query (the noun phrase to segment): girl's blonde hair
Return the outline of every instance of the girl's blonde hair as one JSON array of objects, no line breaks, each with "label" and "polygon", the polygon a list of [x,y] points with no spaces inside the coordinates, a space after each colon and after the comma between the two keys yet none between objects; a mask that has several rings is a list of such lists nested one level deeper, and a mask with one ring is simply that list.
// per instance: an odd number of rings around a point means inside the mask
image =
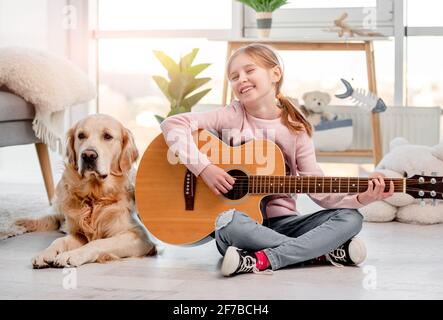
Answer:
[{"label": "girl's blonde hair", "polygon": [[283,124],[296,134],[300,132],[305,131],[312,138],[313,129],[311,124],[307,120],[297,106],[281,93],[281,89],[283,81],[283,67],[277,54],[272,48],[266,45],[256,43],[254,44],[250,44],[239,49],[234,52],[229,59],[227,65],[227,70],[229,71],[231,64],[234,58],[241,54],[245,54],[256,62],[260,66],[267,69],[270,69],[276,66],[279,66],[282,72],[281,79],[276,84],[275,93],[276,91],[276,96],[283,110],[281,118]]}]

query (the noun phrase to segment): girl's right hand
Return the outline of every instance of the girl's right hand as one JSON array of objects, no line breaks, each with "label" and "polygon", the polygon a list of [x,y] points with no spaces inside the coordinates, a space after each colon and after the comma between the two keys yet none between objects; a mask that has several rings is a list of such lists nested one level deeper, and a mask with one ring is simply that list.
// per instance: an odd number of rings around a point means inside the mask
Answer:
[{"label": "girl's right hand", "polygon": [[200,174],[200,176],[206,184],[216,195],[220,195],[222,193],[226,193],[233,188],[234,182],[235,184],[235,179],[222,169],[215,165],[210,163]]}]

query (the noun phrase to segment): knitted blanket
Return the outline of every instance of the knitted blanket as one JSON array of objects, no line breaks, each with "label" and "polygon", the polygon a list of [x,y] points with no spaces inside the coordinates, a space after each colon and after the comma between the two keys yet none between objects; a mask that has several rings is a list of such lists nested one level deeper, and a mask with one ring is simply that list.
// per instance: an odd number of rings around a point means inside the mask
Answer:
[{"label": "knitted blanket", "polygon": [[95,88],[81,69],[65,58],[58,57],[50,53],[30,48],[15,47],[0,48],[0,87],[5,86],[12,92],[34,105],[35,109],[35,117],[33,121],[33,128],[37,137],[45,143],[54,151],[62,152],[63,138],[65,131],[65,110],[69,107],[90,101],[96,96]]}]

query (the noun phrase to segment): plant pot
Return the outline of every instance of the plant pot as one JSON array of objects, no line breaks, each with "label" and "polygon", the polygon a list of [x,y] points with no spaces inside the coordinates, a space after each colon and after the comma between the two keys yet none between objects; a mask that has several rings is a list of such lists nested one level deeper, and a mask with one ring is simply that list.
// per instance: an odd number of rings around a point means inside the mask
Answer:
[{"label": "plant pot", "polygon": [[272,12],[256,12],[257,30],[259,38],[260,37],[264,38],[269,37],[272,25]]}]

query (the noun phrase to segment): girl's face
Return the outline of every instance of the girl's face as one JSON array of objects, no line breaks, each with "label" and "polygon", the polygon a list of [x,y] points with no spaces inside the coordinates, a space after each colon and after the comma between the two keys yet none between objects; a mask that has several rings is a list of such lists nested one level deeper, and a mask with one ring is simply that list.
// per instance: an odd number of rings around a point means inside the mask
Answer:
[{"label": "girl's face", "polygon": [[244,104],[248,104],[252,102],[271,101],[275,101],[275,85],[281,78],[281,71],[279,66],[267,69],[260,66],[251,58],[247,55],[242,53],[237,56],[232,60],[228,74],[230,83],[236,97]]}]

